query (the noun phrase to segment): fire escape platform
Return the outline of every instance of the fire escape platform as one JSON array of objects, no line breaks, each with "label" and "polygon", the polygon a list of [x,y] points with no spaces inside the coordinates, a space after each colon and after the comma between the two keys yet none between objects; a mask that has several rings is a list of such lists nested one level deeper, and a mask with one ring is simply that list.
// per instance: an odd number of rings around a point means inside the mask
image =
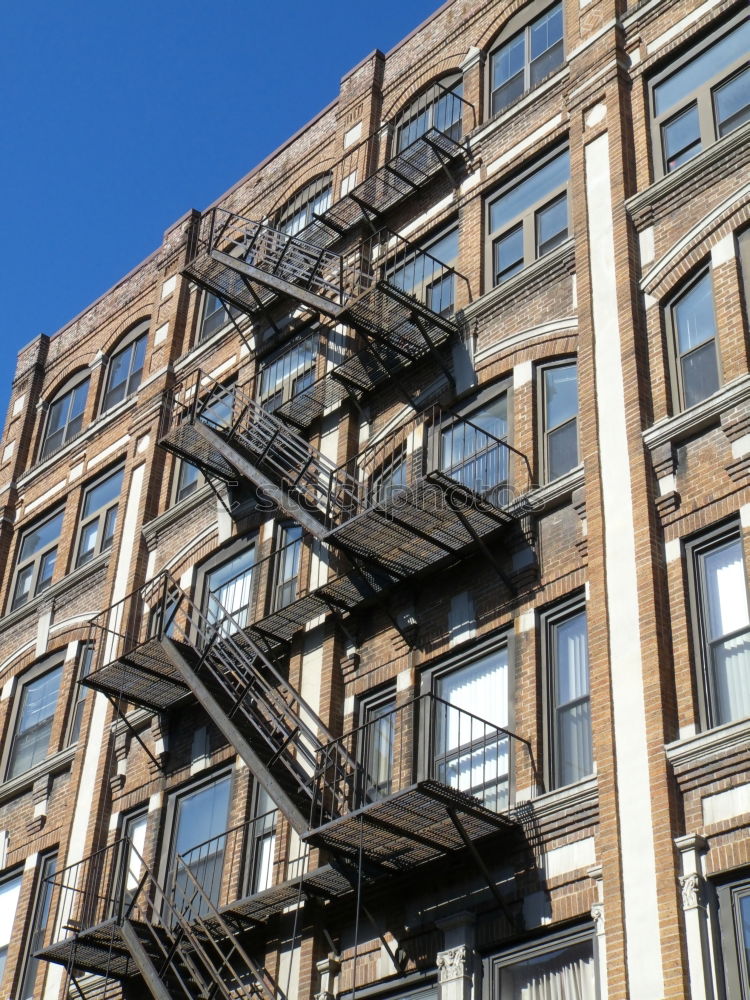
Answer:
[{"label": "fire escape platform", "polygon": [[464,145],[432,126],[427,131],[370,176],[352,189],[349,193],[317,217],[338,234],[344,234],[366,218],[376,218],[406,199],[422,187],[443,168],[457,159],[466,157],[466,149]]},{"label": "fire escape platform", "polygon": [[73,933],[71,937],[51,943],[35,954],[43,960],[120,980],[138,975],[139,970],[125,943],[121,928],[113,917],[108,921]]},{"label": "fire escape platform", "polygon": [[183,272],[201,286],[247,314],[253,314],[264,308],[268,308],[277,297],[275,293],[264,285],[251,283],[247,276],[241,273],[233,266],[227,267],[224,261],[228,256],[223,254],[220,261],[208,253],[199,253],[184,267]]},{"label": "fire escape platform", "polygon": [[166,435],[160,440],[160,444],[172,453],[196,466],[205,475],[214,476],[224,481],[236,481],[237,473],[218,448],[192,423],[184,422],[170,427]]},{"label": "fire escape platform", "polygon": [[[479,539],[484,540],[515,523],[514,516],[440,472],[430,472],[412,488],[399,488],[393,498],[375,505],[330,531],[328,541],[360,557],[373,560],[398,577],[411,576],[458,554]],[[460,512],[449,503],[447,493]]]},{"label": "fire escape platform", "polygon": [[324,848],[356,862],[361,849],[363,859],[387,871],[402,872],[465,848],[466,843],[456,823],[456,818],[472,843],[498,832],[515,830],[517,823],[506,814],[498,814],[486,808],[475,798],[433,780],[424,780],[416,783],[384,799],[351,812],[307,833],[302,839],[314,846]]},{"label": "fire escape platform", "polygon": [[222,907],[221,912],[228,916],[237,916],[255,923],[263,923],[288,908],[296,906],[301,897],[302,901],[312,897],[327,899],[338,898],[345,895],[351,891],[351,883],[331,865],[324,865],[309,872]]},{"label": "fire escape platform", "polygon": [[[82,681],[86,686],[115,698],[122,698],[137,705],[156,711],[164,711],[190,693],[169,655],[158,638],[154,637],[94,671]],[[192,659],[193,655],[188,646],[180,644],[185,656]]]}]

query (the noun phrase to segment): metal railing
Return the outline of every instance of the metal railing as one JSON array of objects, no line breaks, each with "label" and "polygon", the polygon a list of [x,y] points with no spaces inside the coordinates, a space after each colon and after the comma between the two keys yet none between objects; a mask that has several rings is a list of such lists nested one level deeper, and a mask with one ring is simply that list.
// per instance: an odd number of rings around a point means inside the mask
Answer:
[{"label": "metal railing", "polygon": [[530,754],[529,744],[517,735],[431,693],[427,693],[389,711],[382,712],[321,749],[318,755],[315,806],[310,822],[313,828],[353,811],[375,803],[420,781],[431,779],[474,798],[494,812],[503,812],[510,807],[510,785],[514,748],[521,746]]},{"label": "metal railing", "polygon": [[464,133],[472,130],[475,124],[474,106],[463,98],[461,80],[449,88],[437,81],[397,114],[389,123],[394,135],[392,157],[405,152],[409,146],[416,142],[433,129],[458,143]]}]

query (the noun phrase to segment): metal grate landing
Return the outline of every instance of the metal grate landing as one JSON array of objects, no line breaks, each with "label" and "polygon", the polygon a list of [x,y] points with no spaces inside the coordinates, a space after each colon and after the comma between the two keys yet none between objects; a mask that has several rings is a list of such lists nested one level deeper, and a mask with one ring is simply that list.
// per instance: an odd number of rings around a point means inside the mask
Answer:
[{"label": "metal grate landing", "polygon": [[[157,711],[166,710],[190,692],[182,681],[178,671],[158,638],[154,637],[88,675],[83,681],[86,686],[116,698],[122,697],[132,703]],[[192,660],[194,654],[186,644],[178,644],[186,657]]]}]

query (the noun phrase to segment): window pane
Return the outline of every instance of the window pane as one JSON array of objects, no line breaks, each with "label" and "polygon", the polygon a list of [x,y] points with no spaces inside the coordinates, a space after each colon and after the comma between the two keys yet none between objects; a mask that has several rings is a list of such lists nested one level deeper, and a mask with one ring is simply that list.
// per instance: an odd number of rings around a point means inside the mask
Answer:
[{"label": "window pane", "polygon": [[113,501],[118,499],[121,491],[124,473],[124,468],[119,470],[87,491],[83,509],[83,515],[84,519],[96,511],[105,507]]},{"label": "window pane", "polygon": [[[223,858],[226,841],[225,833],[228,823],[230,780],[227,776],[179,799],[177,813],[175,833],[173,838],[172,857],[182,856],[194,877],[214,903],[218,901],[223,867]],[[188,876],[178,874],[176,900],[179,906],[191,899],[193,894]]]},{"label": "window pane", "polygon": [[745,56],[750,48],[750,21],[745,21],[730,32],[710,46],[654,88],[654,104],[656,116],[660,116],[695,90],[709,81],[719,73],[722,67],[728,67],[736,60]]},{"label": "window pane", "polygon": [[746,68],[727,82],[715,90],[714,97],[718,136],[724,136],[750,119],[750,68]]},{"label": "window pane", "polygon": [[712,341],[682,358],[682,370],[684,401],[686,408],[694,405],[709,396],[718,389],[719,384],[715,345]]},{"label": "window pane", "polygon": [[507,433],[507,399],[504,393],[484,409],[471,413],[465,420],[458,420],[441,435],[441,469],[457,481],[477,492],[484,492],[507,481],[507,451],[496,439],[503,441]]},{"label": "window pane", "polygon": [[490,227],[492,232],[499,230],[531,207],[548,193],[567,182],[569,178],[569,152],[565,150],[550,160],[512,188],[493,203],[490,212]]},{"label": "window pane", "polygon": [[94,520],[82,529],[78,555],[76,564],[80,566],[93,559],[96,549],[99,524],[99,520]]},{"label": "window pane", "polygon": [[530,27],[530,59],[535,59],[562,40],[562,5],[559,3],[538,18]]},{"label": "window pane", "polygon": [[55,548],[46,553],[40,560],[40,566],[36,589],[36,594],[40,593],[51,585],[56,562],[57,549]]},{"label": "window pane", "polygon": [[750,982],[750,892],[741,896],[738,900],[738,906],[740,925],[739,930],[739,934],[741,953],[740,960],[743,964],[743,970],[745,974],[746,981]]},{"label": "window pane", "polygon": [[190,495],[197,490],[199,477],[200,474],[198,468],[187,461],[183,460],[180,465],[177,493],[177,500],[181,500]]},{"label": "window pane", "polygon": [[505,236],[494,242],[494,268],[496,284],[512,276],[523,268],[523,228],[520,224]]},{"label": "window pane", "polygon": [[561,705],[587,696],[589,691],[586,616],[584,611],[555,626],[556,696],[557,704]]},{"label": "window pane", "polygon": [[573,469],[578,463],[577,421],[573,420],[549,433],[548,438],[548,479],[554,479]]},{"label": "window pane", "polygon": [[702,149],[697,105],[694,104],[669,122],[662,126],[662,137],[664,152],[665,164],[667,171],[671,171],[696,156]]},{"label": "window pane", "polygon": [[60,534],[63,517],[63,511],[61,511],[51,518],[26,532],[23,539],[19,556],[19,562],[23,562],[57,540]]},{"label": "window pane", "polygon": [[549,430],[577,416],[578,410],[577,374],[575,364],[546,368],[544,372],[545,418],[545,427]]},{"label": "window pane", "polygon": [[[237,626],[244,627],[247,621],[247,611],[251,596],[255,549],[251,546],[207,575],[208,599],[207,616],[211,622],[219,622],[228,612]],[[228,623],[229,629],[233,627]]]},{"label": "window pane", "polygon": [[56,871],[56,855],[49,855],[43,859],[40,872],[32,927],[27,949],[28,959],[22,985],[19,994],[20,1000],[34,1000],[34,989],[36,976],[40,965],[40,960],[33,958],[34,953],[43,946],[45,933],[49,916],[52,898],[52,884],[46,880],[52,878]]},{"label": "window pane", "polygon": [[34,568],[32,564],[19,571],[17,576],[12,605],[12,611],[26,603],[30,596],[30,591]]},{"label": "window pane", "polygon": [[563,62],[564,45],[562,39],[549,48],[538,58],[532,61],[530,65],[530,86],[534,86],[547,76]]},{"label": "window pane", "polygon": [[364,801],[376,801],[390,794],[395,731],[395,698],[389,698],[379,703],[366,707],[364,722],[366,722],[364,755],[365,787]]},{"label": "window pane", "polygon": [[583,1000],[595,1000],[596,992],[592,941],[584,941],[525,959],[502,967],[499,971],[499,996],[504,1000]]},{"label": "window pane", "polygon": [[736,539],[710,551],[703,556],[704,575],[708,608],[708,639],[713,640],[734,633],[750,625],[745,577],[740,540]]},{"label": "window pane", "polygon": [[713,675],[712,680],[714,725],[720,725],[750,716],[750,631],[745,631],[742,635],[714,644],[711,650]]},{"label": "window pane", "polygon": [[591,773],[592,767],[591,732],[589,696],[589,673],[586,620],[586,612],[581,612],[554,625],[554,674],[555,720],[555,777],[557,786],[564,786]]},{"label": "window pane", "polygon": [[28,770],[48,755],[49,743],[62,673],[62,668],[58,667],[23,686],[12,746],[11,757],[8,769],[8,778],[13,777]]},{"label": "window pane", "polygon": [[146,336],[144,335],[137,340],[133,346],[133,355],[130,370],[130,375],[128,383],[128,394],[135,392],[140,385],[145,358],[146,342]]},{"label": "window pane", "polygon": [[[107,396],[118,400],[124,398],[125,387],[130,370],[130,365],[133,348],[132,344],[123,350],[117,353],[113,358],[111,362],[108,383],[108,389]],[[121,389],[119,393],[115,390]]]},{"label": "window pane", "polygon": [[541,256],[553,249],[567,238],[568,215],[567,210],[567,193],[565,193],[541,209],[536,214],[536,250],[537,256]]},{"label": "window pane", "polygon": [[21,875],[0,884],[0,982],[2,980],[8,948],[12,937],[13,926],[21,887]]}]

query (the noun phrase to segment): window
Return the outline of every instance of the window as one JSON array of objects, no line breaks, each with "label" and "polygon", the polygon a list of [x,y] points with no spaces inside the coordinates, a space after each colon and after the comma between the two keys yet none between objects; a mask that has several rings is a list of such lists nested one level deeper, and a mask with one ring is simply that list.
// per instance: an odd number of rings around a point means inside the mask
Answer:
[{"label": "window", "polygon": [[295,342],[269,361],[264,362],[260,370],[259,389],[259,401],[264,408],[272,412],[282,405],[301,393],[314,382],[319,348],[319,333],[315,333]]},{"label": "window", "polygon": [[250,874],[250,881],[248,889],[250,895],[260,892],[270,887],[274,880],[274,858],[276,839],[276,824],[277,812],[273,801],[263,787],[257,784],[255,793],[254,818],[250,825],[250,839],[248,844],[249,856],[248,870]]},{"label": "window", "polygon": [[63,509],[55,513],[22,532],[18,553],[12,593],[11,610],[16,610],[51,586],[55,568],[58,542],[63,522]]},{"label": "window", "polygon": [[123,895],[123,906],[125,910],[135,901],[143,874],[145,848],[148,814],[146,809],[141,809],[124,817],[121,829],[121,854],[119,860],[119,874],[121,890]]},{"label": "window", "polygon": [[493,400],[468,413],[465,418],[458,419],[441,432],[440,449],[440,469],[453,479],[477,493],[485,494],[490,493],[500,497],[507,483],[508,475],[508,452],[504,445],[508,431],[507,406],[507,395],[503,392]]},{"label": "window", "polygon": [[25,966],[21,987],[18,994],[19,1000],[32,1000],[41,994],[41,990],[36,993],[35,984],[41,961],[33,955],[43,947],[45,934],[50,914],[53,887],[52,880],[56,872],[57,864],[57,857],[55,853],[48,853],[40,856],[38,866],[38,878],[35,888],[32,923],[26,946]]},{"label": "window", "polygon": [[101,408],[101,412],[106,412],[136,391],[140,385],[143,372],[148,331],[148,321],[138,325],[130,335],[128,342],[113,355],[109,363],[106,386]]},{"label": "window", "polygon": [[395,153],[401,152],[433,128],[447,135],[457,141],[461,138],[462,129],[463,91],[463,79],[447,78],[432,86],[409,105],[399,116],[396,123]]},{"label": "window", "polygon": [[506,729],[509,720],[508,685],[508,649],[503,647],[456,669],[434,674],[433,690],[438,700],[435,705],[433,722],[434,776],[438,781],[480,799],[487,808],[498,811],[508,806],[510,769],[508,736],[497,728]]},{"label": "window", "polygon": [[750,328],[750,228],[745,228],[738,236],[738,254],[740,262],[741,270],[742,289],[744,294],[745,314],[746,320],[746,328]]},{"label": "window", "polygon": [[540,371],[540,388],[542,400],[543,424],[542,439],[542,459],[545,481],[551,481],[572,469],[578,464],[578,408],[577,365],[574,361],[543,366]]},{"label": "window", "polygon": [[360,751],[360,759],[362,763],[362,778],[364,785],[361,801],[365,803],[377,801],[389,795],[392,790],[392,782],[396,717],[396,698],[393,690],[370,698],[363,701],[360,713],[363,745]]},{"label": "window", "polygon": [[368,505],[373,506],[378,504],[391,502],[406,486],[407,471],[406,456],[404,449],[399,449],[370,476],[369,486]]},{"label": "window", "polygon": [[0,983],[2,982],[9,946],[13,936],[13,927],[20,894],[22,876],[21,872],[0,877]]},{"label": "window", "polygon": [[272,610],[276,611],[287,606],[297,598],[299,583],[300,564],[302,545],[302,527],[295,523],[289,522],[279,526],[275,558],[272,606]]},{"label": "window", "polygon": [[313,221],[316,215],[322,214],[330,207],[332,192],[332,175],[328,173],[307,185],[283,206],[278,215],[275,228],[290,236],[295,236]]},{"label": "window", "polygon": [[219,901],[227,836],[231,778],[227,774],[217,779],[177,796],[174,803],[174,817],[169,860],[175,905],[182,912],[195,916],[205,915],[206,905],[201,899],[195,900],[193,880],[197,881],[207,897],[215,904]]},{"label": "window", "polygon": [[699,662],[702,669],[702,683],[699,688],[704,726],[711,727],[738,720],[750,716],[750,623],[745,569],[739,528],[732,527],[717,530],[689,544],[688,549],[693,587],[695,634]]},{"label": "window", "polygon": [[447,316],[453,314],[455,297],[455,275],[454,270],[458,255],[458,229],[454,228],[422,246],[421,252],[407,254],[407,260],[398,262],[388,275],[387,281],[405,293],[411,294],[437,314]]},{"label": "window", "polygon": [[544,654],[548,726],[547,751],[547,776],[551,787],[563,787],[590,775],[593,770],[590,707],[590,695],[586,611],[579,605],[567,606],[544,615]]},{"label": "window", "polygon": [[77,683],[75,687],[73,709],[71,715],[71,720],[68,741],[69,745],[77,742],[80,736],[81,726],[88,689],[82,682],[91,672],[94,652],[94,647],[92,643],[86,643],[81,646],[79,654],[79,661]]},{"label": "window", "polygon": [[674,374],[680,408],[687,408],[705,399],[719,388],[719,373],[711,276],[708,270],[697,277],[677,298],[668,308],[668,321],[671,328],[674,359]]},{"label": "window", "polygon": [[579,932],[553,936],[506,952],[489,959],[490,975],[490,995],[493,1000],[559,1000],[570,997],[579,1000],[596,1000],[597,991],[592,931],[588,928]]},{"label": "window", "polygon": [[125,469],[120,468],[87,488],[84,493],[76,560],[76,567],[84,565],[111,548],[114,538],[119,501]]},{"label": "window", "polygon": [[231,319],[235,319],[240,314],[240,310],[234,306],[227,307],[221,299],[212,292],[206,291],[203,296],[202,313],[198,343],[202,342],[208,339],[229,323]]},{"label": "window", "polygon": [[719,909],[719,922],[725,978],[726,996],[740,1000],[750,1000],[750,879],[719,887],[717,894]]},{"label": "window", "polygon": [[197,467],[185,460],[180,460],[177,466],[177,473],[175,487],[174,502],[177,503],[196,493],[204,481],[203,475]]},{"label": "window", "polygon": [[253,574],[255,563],[255,546],[251,545],[206,573],[206,614],[210,623],[220,623],[228,614],[232,619],[223,626],[230,633],[237,628],[244,628],[248,622],[248,613],[252,594]]},{"label": "window", "polygon": [[651,86],[652,110],[652,129],[657,175],[670,172],[690,160],[708,146],[750,119],[750,22],[744,13],[674,62],[653,80]]},{"label": "window", "polygon": [[501,194],[488,203],[488,230],[491,248],[490,260],[492,285],[500,284],[565,241],[568,236],[568,186],[570,173],[569,154],[566,150],[556,152],[505,187]]},{"label": "window", "polygon": [[40,460],[45,458],[65,445],[81,432],[90,379],[87,377],[68,388],[63,389],[54,399],[49,407],[40,455]]},{"label": "window", "polygon": [[49,752],[51,735],[62,675],[62,666],[58,665],[51,670],[27,680],[21,687],[18,698],[18,704],[6,773],[6,781],[27,771],[46,758]]},{"label": "window", "polygon": [[[499,45],[490,53],[490,113],[494,115],[541,81],[563,63],[564,51],[562,2],[558,2],[544,11],[538,0],[520,14],[512,19],[500,38]],[[534,18],[518,30],[520,20],[525,20],[530,17]]]}]

